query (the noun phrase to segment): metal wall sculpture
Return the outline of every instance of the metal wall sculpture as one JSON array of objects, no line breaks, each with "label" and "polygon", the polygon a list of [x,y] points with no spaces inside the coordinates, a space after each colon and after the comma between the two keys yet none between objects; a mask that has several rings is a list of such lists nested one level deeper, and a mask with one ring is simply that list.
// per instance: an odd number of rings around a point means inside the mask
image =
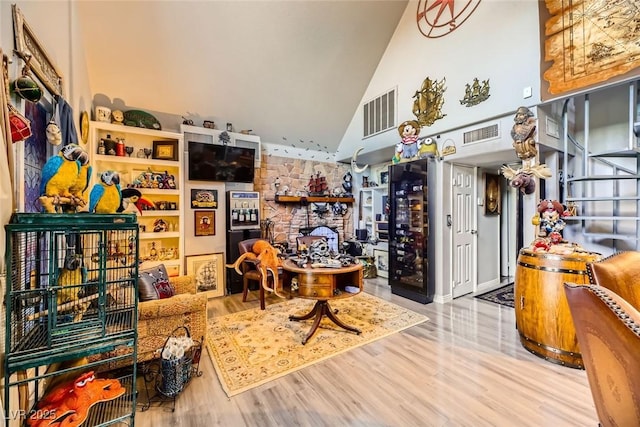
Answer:
[{"label": "metal wall sculpture", "polygon": [[424,80],[420,89],[416,91],[413,97],[415,99],[412,111],[418,120],[421,126],[431,126],[435,121],[447,116],[441,112],[444,104],[444,94],[447,88],[445,86],[446,82],[446,78],[442,78],[439,82],[428,77]]}]

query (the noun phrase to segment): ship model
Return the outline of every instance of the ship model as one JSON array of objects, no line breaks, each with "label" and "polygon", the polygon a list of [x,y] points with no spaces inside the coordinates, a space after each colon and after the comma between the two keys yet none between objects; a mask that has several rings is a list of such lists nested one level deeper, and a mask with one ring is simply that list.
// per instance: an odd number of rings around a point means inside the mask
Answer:
[{"label": "ship model", "polygon": [[315,174],[317,175],[312,175],[309,181],[308,186],[308,191],[310,196],[323,196],[327,194],[328,189],[328,185],[325,177],[321,175],[319,171]]}]

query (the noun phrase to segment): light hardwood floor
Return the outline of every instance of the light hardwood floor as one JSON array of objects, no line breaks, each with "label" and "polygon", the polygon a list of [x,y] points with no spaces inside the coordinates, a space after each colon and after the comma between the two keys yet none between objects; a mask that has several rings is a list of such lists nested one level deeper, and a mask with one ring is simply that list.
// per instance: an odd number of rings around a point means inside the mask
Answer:
[{"label": "light hardwood floor", "polygon": [[[429,321],[324,361],[230,398],[222,390],[209,358],[203,354],[201,365],[204,375],[194,379],[177,399],[176,410],[173,414],[168,403],[136,414],[135,424],[140,427],[179,426],[432,426],[510,426],[527,427],[597,426],[598,422],[585,371],[562,367],[532,355],[522,347],[517,336],[514,310],[466,295],[446,304],[420,304],[392,294],[384,279],[366,279],[364,291],[428,316]],[[256,292],[252,292],[247,303],[241,303],[241,294],[210,300],[209,316],[217,316],[259,306]],[[278,297],[268,296],[267,304],[279,302]]]}]

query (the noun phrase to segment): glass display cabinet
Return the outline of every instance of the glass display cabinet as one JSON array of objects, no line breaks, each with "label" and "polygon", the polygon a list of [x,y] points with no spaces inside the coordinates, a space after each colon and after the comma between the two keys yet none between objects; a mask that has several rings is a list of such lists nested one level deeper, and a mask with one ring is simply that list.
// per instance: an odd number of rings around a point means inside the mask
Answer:
[{"label": "glass display cabinet", "polygon": [[435,181],[435,159],[429,158],[390,166],[390,204],[389,227],[389,283],[393,293],[424,304],[432,302],[435,292],[435,273],[434,235],[431,225],[435,210],[432,202],[435,198],[433,185]]}]

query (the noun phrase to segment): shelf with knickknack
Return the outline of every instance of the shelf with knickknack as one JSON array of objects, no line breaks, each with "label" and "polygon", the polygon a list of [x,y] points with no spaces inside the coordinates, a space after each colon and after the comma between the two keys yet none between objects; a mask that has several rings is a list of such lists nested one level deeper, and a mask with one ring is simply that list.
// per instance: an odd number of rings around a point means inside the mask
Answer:
[{"label": "shelf with knickknack", "polygon": [[181,133],[156,130],[96,121],[91,121],[90,126],[89,151],[93,170],[91,187],[98,180],[101,173],[107,170],[116,171],[119,175],[125,213],[136,213],[140,229],[139,240],[140,269],[150,268],[161,262],[166,265],[171,275],[180,275],[183,270],[182,256],[184,247],[183,234],[184,203],[182,199],[182,173],[183,137]]},{"label": "shelf with knickknack", "polygon": [[360,189],[360,221],[359,228],[366,228],[368,239],[382,240],[386,241],[389,237],[385,232],[386,228],[388,212],[385,211],[385,205],[388,198],[387,194],[388,192],[387,186],[376,186],[374,187],[365,187]]}]

